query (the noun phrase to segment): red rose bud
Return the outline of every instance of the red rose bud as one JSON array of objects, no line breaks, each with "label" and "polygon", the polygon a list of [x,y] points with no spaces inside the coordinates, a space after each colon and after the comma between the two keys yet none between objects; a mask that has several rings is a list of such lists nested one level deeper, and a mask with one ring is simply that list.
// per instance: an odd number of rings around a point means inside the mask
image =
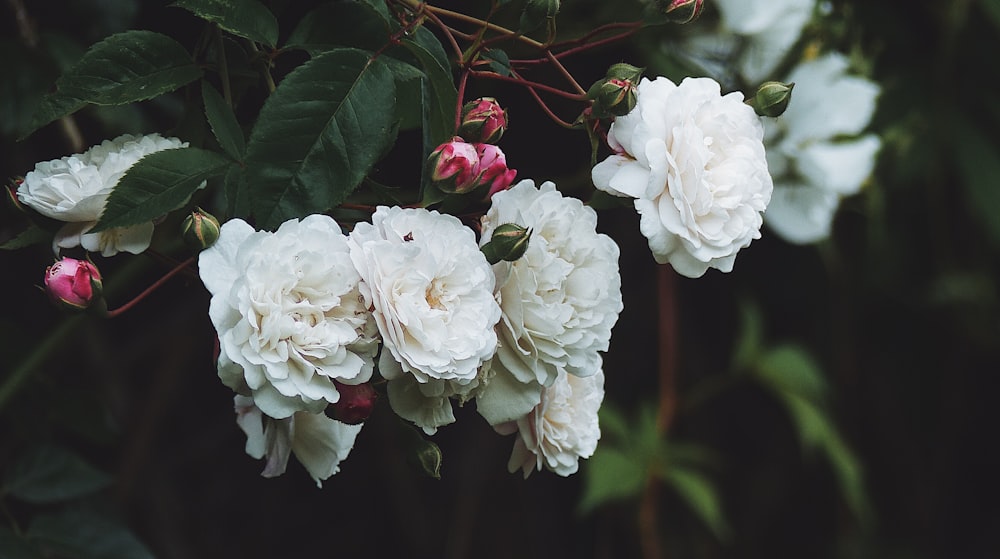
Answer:
[{"label": "red rose bud", "polygon": [[362,423],[369,417],[373,410],[378,396],[370,382],[357,385],[347,385],[334,381],[341,398],[330,406],[331,416],[335,419],[346,424],[355,425]]},{"label": "red rose bud", "polygon": [[491,144],[476,144],[479,161],[479,176],[477,180],[477,185],[489,184],[488,198],[497,192],[507,189],[513,181],[517,172],[513,169],[508,169],[503,152],[499,147]]},{"label": "red rose bud", "polygon": [[475,146],[465,142],[459,137],[454,137],[451,141],[441,144],[430,155],[427,162],[431,179],[441,190],[447,193],[462,193],[470,191],[478,185],[477,179],[479,174],[479,159]]},{"label": "red rose bud", "polygon": [[662,12],[667,18],[671,22],[683,24],[689,23],[697,19],[703,10],[704,6],[704,0],[659,0],[658,3]]},{"label": "red rose bud", "polygon": [[90,306],[94,301],[100,297],[102,286],[101,275],[95,266],[89,261],[70,258],[63,258],[47,268],[44,280],[45,290],[52,301],[61,306],[74,310],[83,310]]},{"label": "red rose bud", "polygon": [[463,107],[462,121],[459,130],[459,135],[475,143],[496,143],[502,136],[508,124],[506,112],[493,98],[484,97],[466,103]]}]

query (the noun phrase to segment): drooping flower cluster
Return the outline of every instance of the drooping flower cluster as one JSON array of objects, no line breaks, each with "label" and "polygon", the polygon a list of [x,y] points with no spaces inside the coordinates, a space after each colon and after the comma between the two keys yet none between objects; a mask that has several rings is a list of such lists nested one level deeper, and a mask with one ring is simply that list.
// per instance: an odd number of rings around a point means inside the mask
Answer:
[{"label": "drooping flower cluster", "polygon": [[618,196],[631,197],[641,217],[640,228],[657,262],[671,264],[678,273],[690,277],[701,277],[709,267],[731,272],[738,251],[760,236],[763,213],[770,199],[773,187],[766,160],[761,121],[738,92],[721,95],[719,84],[710,78],[687,78],[678,86],[665,77],[652,80],[644,79],[639,83],[637,105],[629,114],[615,118],[608,135],[609,144],[616,152],[593,168],[592,175],[596,188]]},{"label": "drooping flower cluster", "polygon": [[123,135],[95,146],[83,153],[64,157],[56,160],[38,163],[17,188],[17,197],[20,202],[47,217],[67,223],[56,235],[53,247],[58,254],[59,249],[80,246],[89,251],[111,256],[121,251],[137,254],[148,249],[155,225],[151,222],[123,228],[113,228],[97,233],[88,232],[100,218],[109,195],[129,168],[145,156],[163,150],[188,146],[177,138],[165,138],[156,133],[143,136]]}]

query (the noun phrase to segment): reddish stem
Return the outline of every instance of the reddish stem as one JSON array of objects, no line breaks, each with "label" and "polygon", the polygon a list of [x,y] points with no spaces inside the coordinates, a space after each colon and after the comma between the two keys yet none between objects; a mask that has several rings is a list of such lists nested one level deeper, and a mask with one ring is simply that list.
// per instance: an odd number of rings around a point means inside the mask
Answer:
[{"label": "reddish stem", "polygon": [[196,260],[196,256],[192,256],[179,264],[137,296],[132,300],[116,309],[107,311],[104,315],[108,318],[114,318],[129,310],[135,305],[144,299],[174,276],[181,272]]},{"label": "reddish stem", "polygon": [[538,89],[576,101],[581,101],[586,99],[585,95],[570,93],[548,85],[519,78],[504,76],[493,72],[479,71],[471,71],[473,76],[514,83],[531,88]]},{"label": "reddish stem", "polygon": [[457,134],[462,122],[462,111],[464,103],[463,102],[469,75],[473,71],[469,68],[465,68],[462,72],[457,90],[457,101],[455,111],[455,122],[454,133]]}]

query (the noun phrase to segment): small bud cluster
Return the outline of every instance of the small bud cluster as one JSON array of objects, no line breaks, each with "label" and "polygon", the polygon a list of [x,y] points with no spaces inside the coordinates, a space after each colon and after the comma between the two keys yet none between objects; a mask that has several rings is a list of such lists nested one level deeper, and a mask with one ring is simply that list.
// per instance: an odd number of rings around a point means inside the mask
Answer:
[{"label": "small bud cluster", "polygon": [[641,78],[643,69],[624,63],[619,63],[611,66],[607,72],[605,78],[593,84],[588,92],[588,97],[593,100],[592,113],[595,118],[608,118],[628,114],[635,106],[637,102],[636,86]]},{"label": "small bud cluster", "polygon": [[507,127],[507,113],[493,98],[485,97],[468,102],[463,106],[462,119],[459,128],[459,135],[440,145],[429,156],[427,164],[431,181],[441,190],[450,194],[464,194],[488,185],[488,196],[509,187],[516,175],[516,170],[507,168],[504,152],[494,144],[501,138]]}]

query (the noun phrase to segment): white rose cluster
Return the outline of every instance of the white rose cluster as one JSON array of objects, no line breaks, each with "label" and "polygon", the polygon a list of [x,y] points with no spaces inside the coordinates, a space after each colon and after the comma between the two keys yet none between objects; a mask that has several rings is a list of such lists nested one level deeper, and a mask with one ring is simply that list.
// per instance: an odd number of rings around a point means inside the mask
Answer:
[{"label": "white rose cluster", "polygon": [[97,233],[87,233],[100,218],[108,197],[129,168],[145,156],[162,150],[187,147],[187,143],[175,138],[166,138],[156,134],[140,136],[123,135],[93,147],[83,153],[64,157],[56,160],[38,163],[32,171],[26,174],[17,191],[19,201],[45,216],[66,223],[55,236],[54,250],[79,246],[91,252],[99,252],[104,256],[111,256],[120,252],[141,253],[149,247],[154,228],[153,222],[122,228],[113,228]]},{"label": "white rose cluster", "polygon": [[510,463],[511,471],[545,467],[563,476],[576,472],[578,459],[591,456],[599,436],[597,411],[604,393],[601,351],[607,351],[612,328],[622,307],[617,244],[596,232],[596,213],[578,200],[563,197],[550,182],[537,189],[532,181],[524,181],[493,197],[493,207],[483,220],[483,245],[500,223],[518,222],[533,230],[528,250],[518,261],[489,265],[473,230],[453,216],[423,209],[378,206],[369,222],[358,223],[348,235],[329,216],[317,215],[286,221],[275,232],[257,231],[239,218],[224,223],[218,241],[199,255],[199,272],[211,296],[210,315],[219,337],[218,374],[234,392],[238,424],[247,436],[247,454],[266,460],[263,476],[280,476],[293,453],[318,483],[337,472],[362,427],[331,419],[323,412],[340,401],[346,388],[372,381],[376,363],[394,413],[430,434],[455,421],[451,402],[477,401],[477,410],[501,433],[521,432]]},{"label": "white rose cluster", "polygon": [[759,118],[738,92],[721,95],[719,84],[710,78],[687,78],[677,85],[665,77],[652,80],[643,78],[637,89],[637,104],[631,112],[614,120],[608,135],[608,142],[615,153],[593,167],[592,176],[596,188],[615,195],[634,198],[634,205],[641,217],[640,227],[657,262],[670,264],[679,273],[688,277],[700,277],[710,268],[731,272],[738,251],[759,237],[764,212],[771,197],[773,185],[768,169],[763,140],[764,130]]}]

